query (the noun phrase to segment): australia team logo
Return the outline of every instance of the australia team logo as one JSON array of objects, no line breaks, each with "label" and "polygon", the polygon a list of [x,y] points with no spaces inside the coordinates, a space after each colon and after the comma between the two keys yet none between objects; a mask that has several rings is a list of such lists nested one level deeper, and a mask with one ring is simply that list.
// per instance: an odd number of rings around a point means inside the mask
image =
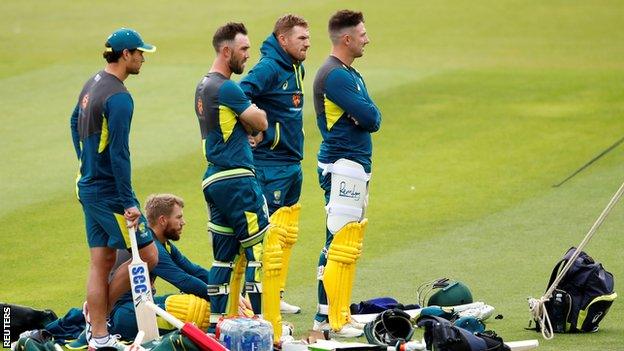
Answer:
[{"label": "australia team logo", "polygon": [[202,98],[198,98],[196,104],[197,110],[201,116],[202,114],[203,116],[203,103],[201,99]]},{"label": "australia team logo", "polygon": [[275,190],[273,193],[273,203],[276,204],[280,204],[281,196],[281,190]]},{"label": "australia team logo", "polygon": [[147,235],[145,222],[140,222],[138,226],[138,233],[140,233],[141,237],[145,237]]},{"label": "australia team logo", "polygon": [[301,96],[298,94],[293,94],[292,99],[293,103],[295,107],[299,107],[299,106],[301,103]]}]

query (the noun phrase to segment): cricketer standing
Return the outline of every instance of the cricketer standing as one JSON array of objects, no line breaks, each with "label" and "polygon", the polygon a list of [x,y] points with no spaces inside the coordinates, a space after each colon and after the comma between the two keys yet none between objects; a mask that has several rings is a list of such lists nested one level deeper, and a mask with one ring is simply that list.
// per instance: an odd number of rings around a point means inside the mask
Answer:
[{"label": "cricketer standing", "polygon": [[[254,173],[253,157],[248,135],[264,131],[267,127],[266,114],[249,100],[237,83],[230,80],[232,73],[241,74],[249,55],[250,43],[245,26],[241,23],[229,23],[217,29],[213,37],[213,46],[217,55],[210,70],[197,85],[195,96],[195,110],[198,118],[205,155],[208,165],[202,181],[203,193],[208,206],[209,218],[208,228],[211,234],[214,261],[208,278],[211,313],[210,322],[214,325],[223,315],[236,315],[240,283],[246,261],[251,265],[261,265],[257,257],[245,256],[245,249],[254,247],[261,243],[269,227],[268,211],[265,200]],[[246,282],[259,291],[260,277],[256,276]],[[254,307],[254,313],[261,313],[261,306],[257,303]]]},{"label": "cricketer standing", "polygon": [[106,320],[108,312],[119,296],[130,289],[127,265],[117,271],[109,284],[108,278],[115,261],[115,250],[130,248],[128,227],[136,227],[136,233],[141,259],[147,263],[150,270],[157,264],[158,254],[151,235],[146,229],[146,221],[139,209],[139,203],[132,189],[129,144],[129,136],[134,104],[131,96],[123,83],[128,76],[138,74],[144,61],[143,52],[154,52],[157,48],[144,42],[138,32],[122,27],[108,37],[103,55],[107,62],[105,68],[87,81],[80,94],[70,122],[72,139],[80,165],[77,179],[76,192],[84,212],[88,245],[90,249],[90,267],[87,288],[87,296],[84,311],[87,323],[85,332],[90,349],[117,345],[117,337],[108,333]]},{"label": "cricketer standing", "polygon": [[[318,159],[319,186],[324,190],[327,213],[326,242],[319,259],[318,272],[318,307],[313,330],[329,330],[338,337],[357,337],[363,334],[361,326],[350,319],[349,306],[356,261],[360,254],[364,229],[367,221],[364,217],[367,199],[367,187],[371,171],[372,142],[370,134],[380,129],[381,113],[370,97],[363,79],[359,72],[352,67],[353,61],[363,55],[365,45],[369,43],[362,13],[343,9],[331,16],[328,27],[332,48],[331,53],[317,73],[314,82],[314,105],[317,117],[317,124],[322,136]],[[350,265],[341,265],[337,262],[345,258]]]},{"label": "cricketer standing", "polygon": [[[281,294],[283,298],[291,249],[298,237],[298,226],[300,207],[298,203],[301,191],[303,176],[300,163],[303,158],[303,110],[304,98],[303,79],[305,75],[303,64],[310,46],[310,36],[306,20],[299,16],[288,14],[277,19],[273,31],[263,43],[260,50],[262,56],[260,60],[240,83],[242,89],[252,102],[267,113],[268,127],[265,131],[251,137],[256,175],[268,204],[271,224],[282,226],[288,234],[283,241],[284,261],[281,278]],[[301,308],[280,299],[280,309],[282,313],[299,313]],[[246,274],[254,274],[253,269]]]}]

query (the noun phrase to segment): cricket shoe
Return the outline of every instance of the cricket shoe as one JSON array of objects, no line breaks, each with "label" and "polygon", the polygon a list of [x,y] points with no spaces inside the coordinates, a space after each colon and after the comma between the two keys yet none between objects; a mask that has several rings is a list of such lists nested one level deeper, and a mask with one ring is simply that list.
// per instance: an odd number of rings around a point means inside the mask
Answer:
[{"label": "cricket shoe", "polygon": [[458,314],[461,317],[473,317],[478,319],[482,321],[486,320],[492,316],[495,310],[493,306],[478,302],[474,304],[477,306],[463,311],[459,311]]},{"label": "cricket shoe", "polygon": [[357,328],[350,323],[345,324],[340,330],[332,330],[330,326],[328,321],[320,322],[314,319],[314,324],[312,329],[315,331],[322,331],[329,330],[329,335],[332,339],[333,337],[344,338],[356,338],[361,336],[364,334],[363,330]]},{"label": "cricket shoe", "polygon": [[357,329],[364,330],[365,325],[366,325],[365,323],[361,323],[356,321],[352,319],[351,318],[348,324],[349,325]]},{"label": "cricket shoe", "polygon": [[292,323],[284,321],[282,321],[282,336],[293,336],[294,334],[294,326]]},{"label": "cricket shoe", "polygon": [[112,335],[110,334],[106,336],[99,338],[92,338],[88,345],[88,351],[94,351],[105,348],[108,350],[116,349],[119,350],[124,350],[127,346],[119,341],[119,335]]},{"label": "cricket shoe", "polygon": [[280,300],[280,312],[284,314],[298,314],[301,312],[301,308],[298,306],[289,304],[283,300]]}]

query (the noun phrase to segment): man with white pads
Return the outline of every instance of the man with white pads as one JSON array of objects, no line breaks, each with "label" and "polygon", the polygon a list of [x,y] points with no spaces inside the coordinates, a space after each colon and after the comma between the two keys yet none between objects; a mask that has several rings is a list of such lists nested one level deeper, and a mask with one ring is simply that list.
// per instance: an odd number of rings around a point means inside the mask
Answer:
[{"label": "man with white pads", "polygon": [[351,65],[355,59],[362,56],[364,46],[369,43],[362,13],[343,9],[334,14],[329,21],[329,35],[332,42],[331,54],[316,74],[314,85],[314,105],[317,117],[317,123],[323,139],[318,155],[319,183],[325,194],[327,219],[326,242],[320,256],[318,270],[318,309],[313,326],[313,330],[329,330],[336,337],[357,337],[363,335],[362,327],[351,320],[349,309],[356,262],[361,252],[364,231],[367,221],[364,217],[368,195],[368,182],[370,178],[372,149],[371,134],[379,129],[381,121],[381,113],[368,94],[363,78]]}]

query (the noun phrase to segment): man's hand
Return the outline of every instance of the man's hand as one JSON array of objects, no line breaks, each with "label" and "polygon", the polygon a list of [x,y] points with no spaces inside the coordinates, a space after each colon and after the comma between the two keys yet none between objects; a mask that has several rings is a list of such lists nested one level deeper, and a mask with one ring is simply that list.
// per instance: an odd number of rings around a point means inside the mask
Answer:
[{"label": "man's hand", "polygon": [[353,117],[354,116],[348,115],[348,119],[349,118],[353,121],[355,125],[359,126],[359,122]]},{"label": "man's hand", "polygon": [[124,213],[124,217],[128,223],[128,228],[135,227],[137,226],[141,213],[137,207],[133,205],[133,207],[125,209]]},{"label": "man's hand", "polygon": [[241,295],[239,301],[239,306],[238,311],[240,316],[251,317],[254,315],[251,304],[250,303],[245,297]]},{"label": "man's hand", "polygon": [[248,135],[248,140],[251,147],[254,148],[263,140],[263,132],[261,132],[256,135],[257,136]]}]

